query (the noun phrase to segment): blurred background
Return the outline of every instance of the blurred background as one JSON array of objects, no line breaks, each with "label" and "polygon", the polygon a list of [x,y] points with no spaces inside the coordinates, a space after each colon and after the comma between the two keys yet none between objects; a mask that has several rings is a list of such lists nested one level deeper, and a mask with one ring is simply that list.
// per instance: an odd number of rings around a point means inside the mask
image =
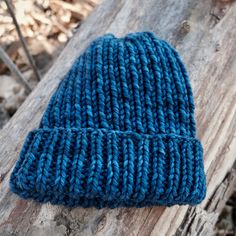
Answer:
[{"label": "blurred background", "polygon": [[[0,130],[27,97],[27,85],[33,89],[51,66],[67,42],[72,36],[81,23],[91,12],[97,4],[97,0],[11,0],[6,1],[2,0],[0,3],[0,44],[1,48],[0,67]],[[27,49],[33,60],[39,77],[36,76],[25,51],[15,25],[7,3],[8,3],[17,21],[26,44]],[[19,77],[9,68],[12,61],[16,68],[27,84],[21,82]],[[4,56],[11,60],[6,63],[2,60]]]}]

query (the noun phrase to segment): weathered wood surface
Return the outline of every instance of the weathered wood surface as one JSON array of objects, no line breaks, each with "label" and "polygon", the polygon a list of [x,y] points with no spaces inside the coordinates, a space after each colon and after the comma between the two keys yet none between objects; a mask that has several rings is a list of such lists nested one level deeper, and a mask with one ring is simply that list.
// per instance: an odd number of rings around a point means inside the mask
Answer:
[{"label": "weathered wood surface", "polygon": [[[229,188],[235,180],[235,172],[227,175],[236,159],[236,26],[236,3],[231,0],[218,0],[214,1],[196,0],[185,0],[181,1],[169,0],[106,0],[99,6],[81,26],[64,50],[54,65],[10,121],[0,133],[0,235],[142,235],[211,235],[219,210],[230,193]],[[169,208],[159,207],[136,209],[132,208],[111,210],[107,209],[102,210],[77,208],[72,210],[47,204],[43,205],[28,201],[21,200],[9,191],[8,182],[12,168],[18,156],[27,132],[38,125],[43,112],[54,90],[75,59],[95,37],[106,32],[111,32],[119,36],[131,31],[143,31],[152,30],[160,37],[172,43],[182,55],[189,72],[196,105],[196,115],[198,135],[204,145],[205,153],[204,159],[208,186],[207,196],[204,202],[197,207],[177,206]]]}]

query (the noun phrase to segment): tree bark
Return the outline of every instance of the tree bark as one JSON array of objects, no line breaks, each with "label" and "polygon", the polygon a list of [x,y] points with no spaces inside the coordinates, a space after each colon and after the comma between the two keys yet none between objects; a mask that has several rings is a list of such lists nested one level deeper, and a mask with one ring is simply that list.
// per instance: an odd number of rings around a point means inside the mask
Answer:
[{"label": "tree bark", "polygon": [[[104,0],[80,27],[63,51],[51,69],[0,133],[0,235],[126,235],[211,235],[220,210],[228,197],[235,181],[235,169],[231,170],[236,159],[236,50],[236,3],[231,0],[217,0],[213,1],[195,0],[176,1],[172,0]],[[206,199],[196,207],[183,206],[142,208],[138,209],[133,208],[105,209],[100,210],[76,208],[71,210],[63,207],[46,204],[42,205],[31,201],[21,200],[9,191],[9,176],[16,161],[27,133],[32,129],[37,127],[49,100],[59,83],[74,61],[94,38],[108,32],[113,33],[117,36],[122,36],[128,32],[143,31],[152,30],[161,38],[166,40],[176,47],[182,56],[189,73],[195,99],[198,136],[202,141],[204,148],[204,160],[208,187]]]}]

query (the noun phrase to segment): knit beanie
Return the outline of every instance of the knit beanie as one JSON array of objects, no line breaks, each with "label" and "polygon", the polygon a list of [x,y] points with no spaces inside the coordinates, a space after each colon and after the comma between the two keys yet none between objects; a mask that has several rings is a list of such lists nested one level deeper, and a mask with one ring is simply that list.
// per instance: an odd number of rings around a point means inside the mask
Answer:
[{"label": "knit beanie", "polygon": [[28,134],[16,165],[10,177],[10,189],[21,197],[26,199],[30,198],[40,202],[48,202],[72,207],[76,206],[101,208],[106,207],[112,208],[123,206],[129,207],[133,206],[138,207],[158,205],[170,206],[176,204],[185,204],[194,205],[200,203],[204,199],[206,192],[206,182],[203,163],[203,150],[200,142],[196,137],[193,97],[187,73],[178,53],[166,42],[158,38],[151,32],[128,33],[124,38],[118,38],[111,34],[106,34],[94,40],[86,50],[75,61],[73,65],[54,93],[42,118],[39,127]]}]

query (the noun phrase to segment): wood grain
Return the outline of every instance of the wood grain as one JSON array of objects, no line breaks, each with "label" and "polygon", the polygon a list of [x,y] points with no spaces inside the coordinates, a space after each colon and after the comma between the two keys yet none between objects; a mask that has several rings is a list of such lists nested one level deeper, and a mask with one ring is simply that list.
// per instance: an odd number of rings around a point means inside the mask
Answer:
[{"label": "wood grain", "polygon": [[[236,3],[232,1],[225,1],[185,0],[180,1],[170,0],[105,0],[88,18],[80,27],[51,69],[0,133],[0,235],[7,235],[141,235],[200,235],[211,235],[218,213],[229,194],[231,179],[229,181],[227,173],[231,170],[236,158],[236,37]],[[137,209],[133,208],[107,209],[102,210],[77,208],[72,210],[47,204],[43,205],[28,201],[21,200],[9,191],[8,183],[10,174],[18,156],[27,133],[33,128],[37,127],[51,95],[75,59],[95,37],[107,32],[120,36],[132,31],[146,31],[151,29],[160,37],[172,43],[181,54],[188,70],[192,84],[196,107],[196,116],[198,135],[202,141],[205,153],[204,158],[208,187],[207,196],[203,203],[196,207],[176,206],[170,208],[158,207]]]}]

